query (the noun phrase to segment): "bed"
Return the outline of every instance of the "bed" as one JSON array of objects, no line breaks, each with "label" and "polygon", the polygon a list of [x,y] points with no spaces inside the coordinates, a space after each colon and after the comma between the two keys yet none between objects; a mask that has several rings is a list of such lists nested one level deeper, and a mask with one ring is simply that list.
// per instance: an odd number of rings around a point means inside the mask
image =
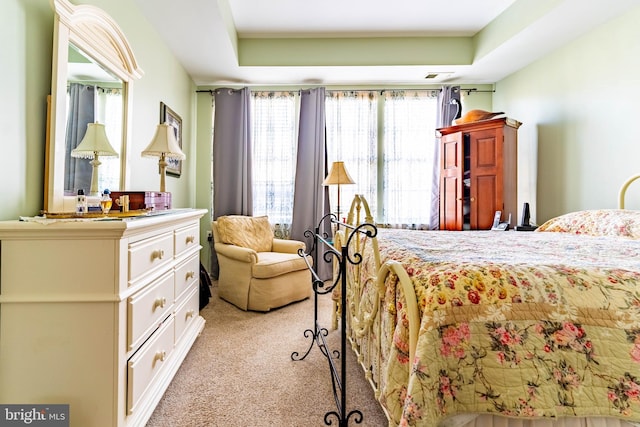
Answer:
[{"label": "bed", "polygon": [[[574,212],[546,222],[534,232],[378,230],[376,237],[351,239],[349,251],[362,254],[362,262],[347,268],[346,328],[343,328],[392,426],[491,426],[586,425],[619,426],[640,422],[640,286],[640,211],[612,209]],[[347,219],[348,223],[374,223],[364,198],[356,195]],[[340,249],[347,240],[349,230],[337,230],[333,244]]]}]

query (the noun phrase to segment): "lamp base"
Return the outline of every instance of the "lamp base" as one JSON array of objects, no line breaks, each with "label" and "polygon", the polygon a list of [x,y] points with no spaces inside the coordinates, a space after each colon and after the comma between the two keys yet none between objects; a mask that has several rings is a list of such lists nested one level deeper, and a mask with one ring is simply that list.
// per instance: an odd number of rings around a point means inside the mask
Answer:
[{"label": "lamp base", "polygon": [[99,167],[101,163],[98,158],[98,154],[96,152],[94,156],[90,163],[92,166],[92,175],[90,188],[88,196],[101,196],[98,188],[99,174]]},{"label": "lamp base", "polygon": [[160,192],[165,192],[166,188],[165,181],[166,183],[166,168],[168,164],[164,153],[163,152],[161,158],[160,156],[159,164],[161,181],[160,182]]}]

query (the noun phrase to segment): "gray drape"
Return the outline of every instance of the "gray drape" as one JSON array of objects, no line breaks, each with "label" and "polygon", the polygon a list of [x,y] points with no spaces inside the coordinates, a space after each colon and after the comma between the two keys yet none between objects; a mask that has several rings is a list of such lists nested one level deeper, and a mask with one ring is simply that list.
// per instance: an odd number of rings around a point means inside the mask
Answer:
[{"label": "gray drape", "polygon": [[[253,215],[252,194],[252,154],[250,112],[250,88],[235,90],[224,88],[215,91],[214,96],[215,109],[214,122],[213,155],[213,174],[214,190],[212,219],[225,215]],[[217,279],[219,270],[217,257],[212,247],[211,265],[210,274]]]},{"label": "gray drape", "polygon": [[[438,109],[436,119],[436,128],[440,128],[450,126],[453,120],[460,117],[461,112],[460,95],[460,86],[442,86],[441,90],[438,96]],[[440,178],[440,141],[437,137],[434,148],[434,156],[431,205],[430,214],[430,225],[431,229],[439,229],[439,219],[440,211],[439,200]]]},{"label": "gray drape", "polygon": [[[293,216],[291,230],[291,239],[304,241],[309,249],[313,243],[311,239],[305,238],[304,234],[305,230],[314,230],[320,220],[325,214],[329,213],[329,197],[328,188],[322,186],[322,182],[327,174],[325,134],[325,88],[315,88],[301,91],[299,129],[294,196]],[[314,252],[314,262],[317,267],[316,271],[321,279],[326,280],[332,277],[332,265],[318,259],[318,254]],[[330,236],[330,224],[320,231]]]},{"label": "gray drape", "polygon": [[94,123],[95,117],[95,87],[72,82],[69,87],[69,110],[66,133],[65,164],[65,193],[72,194],[76,194],[78,189],[83,189],[87,195],[91,186],[92,167],[88,159],[71,158],[71,151],[79,145],[86,132],[88,123]]}]

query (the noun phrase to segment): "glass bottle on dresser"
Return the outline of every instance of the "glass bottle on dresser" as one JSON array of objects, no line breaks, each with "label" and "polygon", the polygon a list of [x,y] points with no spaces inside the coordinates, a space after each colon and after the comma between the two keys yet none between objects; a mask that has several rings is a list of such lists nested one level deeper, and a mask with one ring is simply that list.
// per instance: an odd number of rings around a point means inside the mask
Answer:
[{"label": "glass bottle on dresser", "polygon": [[112,201],[110,191],[111,190],[105,189],[102,196],[100,203],[101,209],[103,214],[108,214],[110,210],[112,205]]},{"label": "glass bottle on dresser", "polygon": [[88,212],[88,206],[86,197],[83,189],[79,189],[77,193],[76,206],[76,214],[81,215],[82,215]]}]

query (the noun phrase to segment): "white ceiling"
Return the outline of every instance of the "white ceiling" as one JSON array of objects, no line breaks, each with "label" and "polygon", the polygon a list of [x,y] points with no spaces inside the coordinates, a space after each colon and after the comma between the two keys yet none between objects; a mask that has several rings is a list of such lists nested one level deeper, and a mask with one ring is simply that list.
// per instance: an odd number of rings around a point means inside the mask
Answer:
[{"label": "white ceiling", "polygon": [[[183,2],[172,0],[134,0],[193,79],[197,85],[261,85],[265,86],[318,84],[331,85],[412,85],[448,83],[494,83],[598,25],[640,4],[640,0],[396,0],[326,0],[322,2],[311,2],[304,0],[191,0]],[[300,51],[292,50],[290,54],[272,53],[278,64],[244,66],[239,63],[263,63],[270,54],[270,44],[260,44],[265,47],[259,56],[244,49],[243,40],[279,38],[321,43],[337,38],[368,39],[372,50],[385,41],[395,41],[403,37],[417,37],[437,45],[445,37],[458,37],[473,41],[468,45],[475,49],[466,63],[442,63],[441,59],[422,59],[424,51],[416,51],[421,63],[403,64],[389,64],[386,60],[364,66],[356,65],[337,54],[333,57],[329,45],[317,60],[306,58],[308,65],[299,65]],[[353,51],[350,59],[356,58],[368,52]],[[425,79],[426,74],[440,73],[435,79]]]},{"label": "white ceiling", "polygon": [[300,34],[326,36],[345,35],[349,36],[384,35],[390,36],[409,35],[447,35],[462,36],[475,34],[516,0],[462,0],[448,1],[396,0],[392,2],[385,0],[328,0],[307,4],[299,0],[278,0],[274,1],[244,0],[230,0],[229,3],[237,31],[241,36],[256,35],[284,35],[295,36]]}]

